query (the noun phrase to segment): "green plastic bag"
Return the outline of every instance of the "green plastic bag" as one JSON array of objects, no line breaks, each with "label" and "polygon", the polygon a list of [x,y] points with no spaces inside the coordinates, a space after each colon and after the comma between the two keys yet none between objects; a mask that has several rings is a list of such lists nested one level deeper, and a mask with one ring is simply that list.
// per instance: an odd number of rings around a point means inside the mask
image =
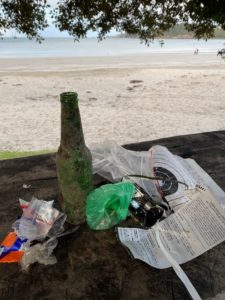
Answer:
[{"label": "green plastic bag", "polygon": [[97,189],[93,191],[88,195],[86,205],[86,214],[87,222],[90,228],[95,230],[99,230],[108,229],[126,219],[128,212],[128,208],[133,197],[135,192],[135,186],[130,182],[122,182],[115,184],[108,184],[104,185]]}]

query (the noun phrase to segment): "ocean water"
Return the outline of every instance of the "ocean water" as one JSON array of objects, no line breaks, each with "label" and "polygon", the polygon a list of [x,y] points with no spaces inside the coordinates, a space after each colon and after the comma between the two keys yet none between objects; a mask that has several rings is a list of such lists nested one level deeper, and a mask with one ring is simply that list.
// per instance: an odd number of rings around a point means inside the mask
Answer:
[{"label": "ocean water", "polygon": [[33,40],[29,40],[25,38],[5,38],[0,41],[0,58],[13,58],[36,57],[78,57],[85,56],[83,57],[92,56],[117,56],[141,53],[193,53],[196,48],[198,48],[200,53],[217,53],[218,50],[225,47],[224,40],[214,39],[206,41],[202,40],[186,39],[165,39],[162,48],[158,40],[155,40],[149,47],[142,43],[141,44],[139,39],[123,38],[108,38],[100,42],[94,38],[90,38],[84,39],[79,42],[74,42],[74,40],[70,38],[47,38],[40,44]]}]

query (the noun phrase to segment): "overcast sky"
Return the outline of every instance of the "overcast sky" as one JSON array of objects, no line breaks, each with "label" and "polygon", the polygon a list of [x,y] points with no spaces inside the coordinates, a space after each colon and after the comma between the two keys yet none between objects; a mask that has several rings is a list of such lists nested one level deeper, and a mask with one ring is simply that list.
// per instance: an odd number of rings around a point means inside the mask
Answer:
[{"label": "overcast sky", "polygon": [[[47,17],[49,25],[49,27],[45,29],[45,30],[42,34],[43,37],[69,37],[68,33],[66,32],[60,32],[51,22],[51,18],[49,17],[51,16]],[[55,8],[58,1],[59,0],[49,0],[47,1],[51,6],[51,8],[47,11],[49,11],[54,8]]]},{"label": "overcast sky", "polygon": [[[69,36],[67,32],[60,32],[52,23],[51,25],[51,20],[49,16],[48,21],[49,19],[49,24],[50,26],[42,33],[43,37],[69,37]],[[55,8],[58,1],[59,0],[48,0],[47,2],[51,5],[51,9]],[[87,37],[97,37],[97,32],[88,32]],[[116,31],[111,31],[109,35],[113,35],[117,34]]]},{"label": "overcast sky", "polygon": [[[47,16],[49,27],[44,30],[41,34],[44,38],[51,37],[69,37],[68,33],[66,31],[62,32],[61,32],[51,23],[51,19],[50,16]],[[10,37],[15,35],[18,37],[25,37],[25,35],[16,34],[14,30],[10,30],[5,33],[6,38],[7,36]],[[51,9],[55,8],[58,1],[59,0],[50,0],[46,1],[51,5],[51,7],[49,10],[48,8],[48,13]],[[97,37],[97,32],[88,32],[87,37]],[[116,31],[111,31],[109,35],[113,35],[117,34]]]}]

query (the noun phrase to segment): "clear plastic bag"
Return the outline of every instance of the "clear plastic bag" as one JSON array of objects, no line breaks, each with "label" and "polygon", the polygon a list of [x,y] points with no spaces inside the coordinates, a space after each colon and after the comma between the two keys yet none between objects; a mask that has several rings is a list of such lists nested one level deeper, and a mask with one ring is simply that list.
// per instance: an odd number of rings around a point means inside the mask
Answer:
[{"label": "clear plastic bag", "polygon": [[15,231],[18,237],[22,239],[27,239],[28,241],[39,240],[43,240],[50,233],[50,237],[54,236],[59,233],[63,230],[63,225],[65,221],[66,217],[63,213],[60,213],[57,209],[53,208],[54,201],[49,201],[39,200],[35,198],[31,198],[33,199],[29,202],[22,200],[20,200],[20,204],[23,210],[23,214],[22,214],[21,218],[14,222],[12,227]]},{"label": "clear plastic bag", "polygon": [[[111,141],[107,141],[100,145],[95,145],[91,148],[93,168],[93,173],[98,173],[98,174],[112,182],[117,182],[121,181],[123,177],[130,175],[139,175],[143,176],[154,177],[154,174],[152,165],[152,161],[150,152],[145,151],[139,152],[127,150],[124,148]],[[132,177],[131,180],[136,183],[146,191],[157,203],[161,203],[162,199],[160,194],[156,186],[156,182],[153,180]]]},{"label": "clear plastic bag", "polygon": [[66,220],[66,215],[64,213],[60,212],[59,213],[54,223],[48,232],[47,236],[50,238],[60,236],[60,235],[64,230],[64,224]]},{"label": "clear plastic bag", "polygon": [[56,263],[57,261],[56,257],[52,254],[53,251],[57,245],[57,240],[56,238],[52,238],[43,243],[39,243],[33,246],[26,250],[20,262],[21,267],[24,271],[28,270],[29,266],[34,263],[37,262],[41,264],[47,265],[51,265]]}]

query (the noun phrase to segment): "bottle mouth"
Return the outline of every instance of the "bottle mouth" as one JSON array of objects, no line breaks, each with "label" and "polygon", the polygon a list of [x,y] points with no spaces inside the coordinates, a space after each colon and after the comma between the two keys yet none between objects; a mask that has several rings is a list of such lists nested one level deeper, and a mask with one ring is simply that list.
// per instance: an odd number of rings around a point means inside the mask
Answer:
[{"label": "bottle mouth", "polygon": [[65,93],[61,93],[60,96],[60,101],[65,103],[65,102],[69,103],[67,102],[78,102],[78,94],[75,92],[63,92]]}]

